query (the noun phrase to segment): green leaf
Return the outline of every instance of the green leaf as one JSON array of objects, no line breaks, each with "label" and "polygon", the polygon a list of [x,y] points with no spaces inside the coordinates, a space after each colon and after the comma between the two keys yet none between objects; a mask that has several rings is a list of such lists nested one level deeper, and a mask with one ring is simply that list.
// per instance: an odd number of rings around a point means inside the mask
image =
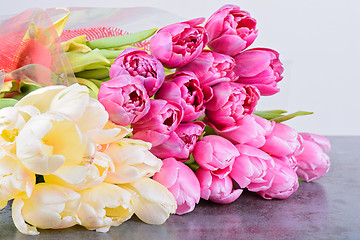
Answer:
[{"label": "green leaf", "polygon": [[269,120],[279,117],[283,116],[282,114],[287,112],[288,111],[280,110],[268,110],[266,111],[255,111],[254,114],[265,119]]},{"label": "green leaf", "polygon": [[88,79],[103,79],[109,77],[109,75],[110,67],[104,67],[106,68],[101,68],[90,70],[88,70],[76,73],[76,77]]},{"label": "green leaf", "polygon": [[25,96],[26,95],[33,91],[37,90],[38,89],[42,87],[34,83],[30,83],[22,81],[21,81],[19,85],[19,92],[23,95]]},{"label": "green leaf", "polygon": [[97,99],[98,94],[99,90],[99,89],[96,84],[91,81],[87,79],[79,78],[77,78],[78,83],[82,85],[84,85],[88,87],[90,96],[96,99]]},{"label": "green leaf", "polygon": [[175,72],[173,70],[166,68],[164,68],[165,74],[166,76],[169,75],[173,74]]},{"label": "green leaf", "polygon": [[11,107],[15,105],[18,101],[16,99],[8,98],[1,98],[0,101],[0,109],[7,107]]},{"label": "green leaf", "polygon": [[140,42],[152,36],[157,30],[157,28],[153,28],[153,29],[143,31],[135,33],[130,34],[111,37],[103,38],[87,42],[87,44],[90,48],[94,49],[99,48],[97,49],[102,49],[115,48]]},{"label": "green leaf", "polygon": [[193,156],[193,154],[190,154],[189,160],[188,160],[184,162],[183,163],[187,165],[189,167],[195,172],[200,166],[199,165],[195,160]]},{"label": "green leaf", "polygon": [[125,50],[114,50],[104,49],[100,49],[101,54],[105,57],[109,59],[115,59]]},{"label": "green leaf", "polygon": [[190,159],[182,163],[189,165],[190,164],[196,163],[195,162],[195,158],[194,160],[193,154],[190,154],[189,158]]},{"label": "green leaf", "polygon": [[203,136],[212,135],[217,135],[214,129],[208,125],[205,126],[205,127]]},{"label": "green leaf", "polygon": [[286,115],[271,119],[273,121],[277,122],[281,122],[286,121],[298,116],[301,116],[313,114],[313,112],[301,111],[297,111],[297,112]]},{"label": "green leaf", "polygon": [[71,66],[74,73],[83,72],[81,71],[100,68],[105,68],[110,67],[111,63],[110,62],[107,58],[102,55],[99,49],[95,49],[95,50],[86,53],[72,52],[67,52],[66,55],[69,61]]}]

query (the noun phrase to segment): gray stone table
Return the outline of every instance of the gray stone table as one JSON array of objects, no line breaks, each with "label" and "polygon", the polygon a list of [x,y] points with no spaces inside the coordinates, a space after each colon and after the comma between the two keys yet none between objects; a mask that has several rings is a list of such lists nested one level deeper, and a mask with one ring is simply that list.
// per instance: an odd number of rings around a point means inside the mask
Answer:
[{"label": "gray stone table", "polygon": [[192,213],[181,216],[174,215],[170,217],[166,223],[160,226],[146,225],[134,217],[118,227],[112,227],[108,233],[97,233],[78,226],[61,230],[40,230],[41,234],[35,237],[24,235],[18,232],[12,222],[10,205],[0,211],[0,239],[57,239],[158,239],[240,239],[360,239],[360,137],[330,137],[332,148],[330,155],[332,165],[328,174],[320,180],[310,183],[301,182],[298,191],[286,200],[264,200],[255,194],[244,192],[240,198],[232,204],[222,205],[201,201]]}]

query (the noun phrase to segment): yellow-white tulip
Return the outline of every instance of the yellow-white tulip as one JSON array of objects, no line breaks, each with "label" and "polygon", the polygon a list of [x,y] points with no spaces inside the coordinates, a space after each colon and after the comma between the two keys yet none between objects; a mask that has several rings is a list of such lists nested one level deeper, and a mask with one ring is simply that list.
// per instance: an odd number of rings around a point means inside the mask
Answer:
[{"label": "yellow-white tulip", "polygon": [[33,117],[28,121],[20,132],[16,139],[16,154],[20,161],[30,170],[38,174],[51,174],[62,166],[66,160],[69,163],[78,163],[86,159],[91,159],[96,147],[95,144],[89,144],[86,137],[82,133],[77,126],[76,123],[66,116],[57,112],[47,112]]},{"label": "yellow-white tulip", "polygon": [[59,112],[67,116],[75,122],[80,130],[85,133],[97,144],[106,144],[122,138],[131,132],[130,130],[124,127],[118,126],[108,121],[108,114],[105,109],[99,101],[90,97],[88,88],[78,84],[74,84],[68,87],[62,86],[50,86],[39,89],[30,93],[20,100],[15,106],[16,107],[26,106],[30,105],[39,109],[41,113],[45,113],[51,111]]},{"label": "yellow-white tulip", "polygon": [[118,185],[128,190],[136,192],[137,196],[135,213],[140,219],[146,223],[159,225],[164,223],[172,213],[173,214],[176,212],[177,204],[175,199],[173,195],[163,186],[159,183],[149,178],[143,178],[135,182],[127,184]]},{"label": "yellow-white tulip", "polygon": [[115,183],[119,184],[132,182],[140,179],[144,177],[150,177],[154,175],[158,171],[159,171],[162,165],[162,161],[153,155],[149,150],[151,148],[151,144],[140,140],[128,139],[125,138],[118,142],[109,144],[108,148],[103,152],[111,157],[114,163],[115,167],[115,171],[113,172],[109,171],[106,178],[105,182]]},{"label": "yellow-white tulip", "polygon": [[52,184],[40,183],[35,186],[31,196],[27,198],[20,196],[15,199],[12,206],[12,215],[15,225],[22,234],[35,235],[39,234],[36,227],[44,229],[54,228],[53,229],[70,227],[76,224],[81,224],[75,212],[79,209],[80,203],[80,194],[66,188]]},{"label": "yellow-white tulip", "polygon": [[39,114],[39,110],[35,107],[31,106],[25,106],[16,108],[12,107],[7,107],[0,110],[0,134],[1,142],[11,142],[15,141],[15,137],[17,136],[20,129],[22,129],[28,119],[32,116],[38,115]]},{"label": "yellow-white tulip", "polygon": [[106,183],[102,183],[91,188],[86,189],[79,192],[81,196],[81,204],[77,214],[81,222],[81,225],[90,230],[95,230],[98,232],[107,232],[111,226],[117,226],[131,217],[135,210],[134,202],[133,200],[134,196],[129,192],[118,186]]},{"label": "yellow-white tulip", "polygon": [[18,196],[23,193],[28,197],[30,197],[34,187],[36,179],[34,174],[25,168],[24,167],[19,160],[17,160],[15,155],[0,149],[0,209],[4,208],[7,204],[8,200],[10,200]]},{"label": "yellow-white tulip", "polygon": [[68,87],[62,86],[50,86],[39,89],[30,93],[20,100],[15,106],[16,107],[31,105],[39,109],[41,113],[51,112],[55,111],[63,114],[74,121],[75,121],[81,131],[85,132],[92,129],[100,129],[104,127],[108,120],[108,114],[102,105],[97,100],[90,97],[88,88],[78,84],[74,84]]},{"label": "yellow-white tulip", "polygon": [[92,160],[88,162],[83,162],[76,165],[69,165],[65,164],[51,175],[44,175],[44,178],[47,183],[52,183],[60,185],[71,189],[76,191],[85,189],[94,186],[103,182],[109,170],[110,171],[115,171],[114,165],[110,157],[103,153],[97,152]]}]

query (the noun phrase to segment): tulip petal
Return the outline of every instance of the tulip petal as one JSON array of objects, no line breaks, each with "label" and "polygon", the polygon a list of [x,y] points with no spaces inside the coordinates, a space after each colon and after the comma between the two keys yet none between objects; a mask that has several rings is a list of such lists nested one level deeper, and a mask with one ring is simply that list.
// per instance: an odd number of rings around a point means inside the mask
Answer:
[{"label": "tulip petal", "polygon": [[17,198],[13,201],[12,208],[12,216],[14,223],[16,227],[21,233],[29,235],[38,235],[39,233],[36,228],[27,224],[26,223],[23,217],[21,212],[24,205],[24,203],[22,199],[21,198]]},{"label": "tulip petal", "polygon": [[233,191],[228,195],[223,197],[218,198],[216,197],[210,197],[210,200],[217,203],[226,204],[230,203],[236,200],[241,194],[243,190],[241,189],[237,189]]},{"label": "tulip petal", "polygon": [[175,213],[176,209],[176,201],[174,197],[165,187],[153,180],[148,178],[143,178],[129,185],[134,188],[139,195],[139,199],[140,203],[136,206],[135,214],[143,221],[149,224],[156,224],[158,225],[164,223],[171,213]]},{"label": "tulip petal", "polygon": [[74,84],[69,87],[65,88],[61,91],[56,94],[52,100],[50,106],[50,110],[60,112],[66,115],[72,119],[76,120],[80,119],[83,115],[87,106],[88,106],[90,95],[89,97],[89,92],[88,88],[84,86],[80,86],[79,84]]},{"label": "tulip petal", "polygon": [[95,99],[91,98],[89,98],[89,103],[86,108],[83,114],[77,121],[77,123],[81,131],[85,132],[92,129],[102,129],[106,124],[108,122],[109,116],[105,109],[101,103]]},{"label": "tulip petal", "polygon": [[66,88],[66,87],[61,85],[57,85],[55,86],[48,86],[45,88],[40,88],[28,94],[15,104],[15,107],[25,106],[27,105],[31,105],[39,109],[41,113],[48,111],[50,107],[51,101],[57,93]]}]

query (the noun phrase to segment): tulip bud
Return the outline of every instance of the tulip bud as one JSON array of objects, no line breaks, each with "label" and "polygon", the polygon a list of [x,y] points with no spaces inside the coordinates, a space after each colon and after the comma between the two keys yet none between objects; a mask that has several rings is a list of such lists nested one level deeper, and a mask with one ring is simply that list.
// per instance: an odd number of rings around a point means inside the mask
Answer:
[{"label": "tulip bud", "polygon": [[134,199],[135,197],[128,191],[116,185],[106,183],[102,183],[91,188],[86,189],[79,192],[81,196],[81,204],[79,208],[76,212],[81,222],[81,225],[90,230],[95,230],[98,232],[107,232],[111,226],[117,226],[131,217],[135,210]]},{"label": "tulip bud", "polygon": [[134,123],[132,125],[134,135],[131,137],[135,139],[140,139],[144,141],[149,142],[155,147],[163,143],[169,139],[171,133],[177,128],[181,121],[183,117],[183,110],[181,106],[177,103],[164,100],[160,99],[150,99],[150,110],[141,120]]},{"label": "tulip bud", "polygon": [[193,154],[195,161],[203,168],[212,172],[216,177],[223,178],[228,175],[231,171],[233,163],[236,157],[239,156],[239,153],[235,146],[229,141],[222,137],[215,135],[209,135],[202,138],[196,143]]},{"label": "tulip bud", "polygon": [[285,156],[290,157],[298,154],[302,152],[302,145],[301,145],[303,141],[301,136],[295,130],[288,126],[284,124],[280,123],[276,123],[273,130],[270,134],[266,136],[266,140],[265,144],[261,148],[262,150],[274,156],[279,157]]},{"label": "tulip bud", "polygon": [[36,227],[44,229],[50,229],[67,228],[80,223],[80,221],[76,214],[80,204],[80,195],[72,190],[52,184],[44,183],[40,183],[35,185],[34,189],[30,198],[22,196],[15,199],[12,206],[12,214],[15,225],[22,234],[34,235],[40,234],[36,229]]},{"label": "tulip bud", "polygon": [[201,54],[188,64],[182,67],[177,69],[177,72],[182,71],[188,71],[192,72],[197,76],[199,80],[201,85],[212,86],[218,83],[230,81],[234,81],[234,73],[233,69],[235,65],[235,60],[231,57],[227,55],[214,52],[206,50],[204,50]]},{"label": "tulip bud", "polygon": [[120,185],[125,188],[133,190],[137,194],[135,214],[145,223],[159,225],[164,223],[171,214],[175,213],[177,208],[176,201],[173,195],[163,186],[159,183],[151,179],[147,178],[143,178],[139,180],[128,184]]},{"label": "tulip bud", "polygon": [[213,51],[233,56],[237,54],[246,48],[253,43],[258,34],[258,30],[256,30],[256,20],[251,17],[249,13],[243,10],[240,10],[240,7],[233,5],[225,5],[217,11],[210,17],[206,23],[205,27],[208,33],[209,39],[208,47]]},{"label": "tulip bud", "polygon": [[225,178],[220,178],[212,174],[211,172],[201,168],[196,171],[196,175],[200,183],[201,193],[201,198],[212,201],[218,203],[225,204],[230,203],[236,200],[241,194],[243,190],[239,189],[233,190],[233,186],[231,178],[228,176],[223,177]]},{"label": "tulip bud", "polygon": [[324,151],[330,151],[330,143],[328,139],[322,136],[316,134],[306,133],[300,133],[304,141],[303,141],[302,145],[304,149],[302,153],[295,157],[297,161],[297,175],[301,178],[308,182],[316,180],[320,178],[326,174],[330,168],[330,164],[329,157]]},{"label": "tulip bud", "polygon": [[275,122],[271,122],[265,119],[259,117],[255,115],[251,114],[252,115],[245,115],[240,119],[238,121],[235,126],[226,126],[223,128],[218,128],[210,122],[207,123],[214,129],[216,133],[234,143],[235,144],[245,144],[250,145],[256,147],[262,147],[265,143],[265,136],[271,132],[274,126]]},{"label": "tulip bud", "polygon": [[191,72],[177,72],[177,73],[166,76],[166,80],[157,93],[155,97],[159,99],[163,99],[174,102],[178,103],[182,107],[184,111],[184,115],[182,121],[187,122],[192,121],[198,118],[203,114],[205,110],[205,106],[203,104],[204,97],[200,85],[199,81],[195,75]]},{"label": "tulip bud", "polygon": [[114,63],[111,67],[109,75],[111,79],[116,78],[121,75],[128,74],[141,80],[149,96],[153,96],[156,91],[160,88],[164,80],[165,76],[164,68],[163,67],[159,60],[158,60],[153,56],[149,54],[145,51],[140,49],[132,48],[128,48],[119,55],[116,59]]},{"label": "tulip bud", "polygon": [[191,61],[199,55],[207,43],[207,37],[206,32],[204,28],[198,25],[202,23],[205,20],[202,18],[197,18],[185,22],[177,23],[167,26],[159,30],[151,39],[150,44],[150,48],[151,54],[161,61],[164,66],[168,68],[177,68],[185,65]]},{"label": "tulip bud", "polygon": [[245,84],[250,84],[258,88],[261,95],[265,96],[272,95],[278,92],[277,83],[284,78],[280,75],[283,73],[284,69],[279,59],[279,53],[273,50],[264,48],[258,48],[245,51],[233,57],[235,58],[236,64],[234,68],[235,76],[237,78],[237,82]]},{"label": "tulip bud", "polygon": [[173,157],[179,160],[184,159],[188,159],[190,154],[192,153],[195,145],[199,137],[203,133],[205,126],[204,122],[199,121],[192,121],[194,122],[182,123],[177,127],[175,131],[171,132],[169,135],[169,139],[163,143],[157,146],[151,148],[151,152],[156,156],[160,158],[166,158]]},{"label": "tulip bud", "polygon": [[25,193],[27,197],[30,197],[34,187],[36,179],[35,178],[35,174],[28,170],[23,166],[19,160],[17,160],[15,155],[5,151],[0,148],[0,210],[6,206],[8,201],[19,196],[20,194]]},{"label": "tulip bud", "polygon": [[150,105],[149,97],[139,77],[132,77],[128,75],[121,75],[116,78],[105,82],[101,85],[98,96],[99,100],[109,114],[110,120],[119,125],[123,126],[127,126],[130,124],[138,121],[149,111]]},{"label": "tulip bud", "polygon": [[111,143],[104,151],[105,154],[109,156],[112,160],[115,166],[115,171],[109,171],[105,180],[106,182],[119,184],[132,182],[140,179],[144,177],[152,177],[156,172],[160,170],[162,164],[161,160],[154,156],[149,150],[151,148],[151,144],[138,140],[125,138],[118,142]]},{"label": "tulip bud", "polygon": [[279,199],[283,199],[288,198],[291,194],[297,190],[299,185],[297,176],[294,170],[281,162],[278,159],[274,158],[275,163],[274,168],[268,168],[267,174],[273,175],[273,180],[270,188],[258,192],[263,198],[268,199],[276,198]]},{"label": "tulip bud", "polygon": [[[250,191],[256,191],[263,190],[270,187],[271,181],[266,181],[264,178],[266,174],[268,168],[274,166],[274,162],[272,158],[267,154],[259,149],[251,146],[238,144],[239,145],[235,145],[240,154],[239,156],[235,158],[232,171],[230,173],[230,177],[238,183],[241,188],[247,187]],[[261,186],[257,184],[261,182]],[[263,183],[269,183],[267,185]]]},{"label": "tulip bud", "polygon": [[248,115],[252,114],[259,99],[260,95],[258,91],[255,87],[251,86],[245,86],[241,84],[232,82],[224,82],[213,86],[213,97],[206,105],[206,115],[208,120],[218,129],[230,127],[235,126],[241,121],[244,115]]},{"label": "tulip bud", "polygon": [[200,197],[200,187],[199,182],[194,173],[189,167],[173,158],[168,158],[163,160],[163,165],[160,171],[154,175],[153,179],[161,184],[167,188],[172,194],[175,198],[177,203],[177,208],[176,213],[181,215],[190,212],[195,208],[195,204],[199,203]]}]

